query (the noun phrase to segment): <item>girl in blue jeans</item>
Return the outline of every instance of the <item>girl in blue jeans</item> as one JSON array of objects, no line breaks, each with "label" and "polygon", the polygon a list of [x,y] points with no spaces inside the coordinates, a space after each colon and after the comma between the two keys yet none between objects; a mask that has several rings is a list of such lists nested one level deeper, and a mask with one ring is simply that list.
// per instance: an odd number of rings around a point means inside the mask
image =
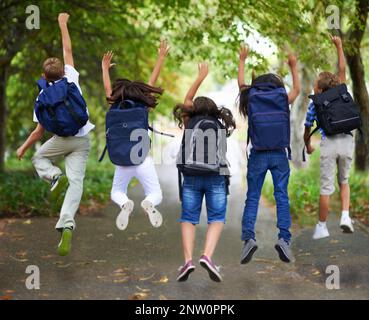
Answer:
[{"label": "girl in blue jeans", "polygon": [[[256,150],[251,147],[248,163],[247,181],[248,185],[247,197],[243,214],[242,223],[242,238],[244,245],[241,255],[241,264],[248,263],[257,249],[255,234],[255,225],[261,192],[266,174],[269,169],[273,179],[274,189],[274,193],[277,209],[277,227],[279,228],[278,241],[275,247],[278,252],[280,259],[285,262],[290,262],[292,257],[290,249],[290,243],[291,235],[289,230],[291,223],[290,210],[288,192],[288,184],[290,172],[288,158],[285,149],[267,150]],[[240,112],[246,119],[248,115],[248,98],[249,90],[246,90],[251,86],[246,86],[244,77],[245,61],[248,55],[248,48],[243,46],[240,52],[240,56],[238,74],[238,82],[240,90],[240,102],[239,104]],[[297,67],[297,59],[293,54],[289,54],[288,61],[291,70],[293,82],[293,87],[288,96],[288,104],[292,104],[298,96],[300,90],[300,86]],[[258,77],[252,81],[253,85],[260,84],[271,83],[277,88],[284,88],[283,80],[277,75],[271,74],[265,74]]]},{"label": "girl in blue jeans", "polygon": [[[196,174],[183,170],[182,201],[181,227],[183,248],[185,261],[183,266],[179,268],[179,273],[177,277],[177,281],[186,281],[191,273],[195,270],[195,266],[192,260],[195,240],[195,232],[196,226],[199,222],[203,198],[205,195],[208,222],[208,226],[203,254],[199,261],[200,265],[206,269],[210,277],[213,281],[220,282],[222,278],[219,272],[219,268],[213,263],[211,259],[222,231],[224,225],[227,205],[228,169],[225,164],[224,171],[219,170],[217,173],[213,172],[205,174],[197,172]],[[226,145],[226,137],[230,135],[235,126],[235,123],[231,111],[225,108],[218,108],[216,104],[210,99],[206,97],[194,97],[199,87],[208,74],[208,66],[205,64],[199,64],[199,75],[191,87],[186,96],[184,104],[180,104],[176,106],[173,112],[175,117],[178,122],[180,127],[184,126],[186,130],[185,135],[192,130],[196,125],[204,124],[200,130],[205,133],[208,129],[212,129],[220,140],[218,128],[222,128],[224,135],[223,141]],[[211,154],[216,154],[220,144],[211,143],[209,139],[204,144],[201,157],[206,153],[208,160]],[[185,150],[188,148],[187,139],[184,139]],[[188,139],[188,143],[193,139]],[[206,160],[208,164],[211,161]]]}]

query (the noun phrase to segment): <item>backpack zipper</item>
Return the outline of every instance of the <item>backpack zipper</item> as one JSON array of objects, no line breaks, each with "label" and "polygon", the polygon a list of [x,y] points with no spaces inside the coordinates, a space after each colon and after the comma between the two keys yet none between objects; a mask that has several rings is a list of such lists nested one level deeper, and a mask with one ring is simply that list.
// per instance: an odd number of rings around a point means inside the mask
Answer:
[{"label": "backpack zipper", "polygon": [[341,120],[331,122],[331,124],[335,124],[345,122],[356,119],[360,118],[358,117],[352,117],[352,118]]}]

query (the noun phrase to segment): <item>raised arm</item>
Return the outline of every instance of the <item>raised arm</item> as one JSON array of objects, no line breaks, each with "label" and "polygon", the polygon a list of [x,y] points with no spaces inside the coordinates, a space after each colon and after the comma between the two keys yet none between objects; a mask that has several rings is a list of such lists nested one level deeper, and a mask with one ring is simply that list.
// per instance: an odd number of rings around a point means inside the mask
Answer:
[{"label": "raised arm", "polygon": [[164,40],[160,42],[160,46],[158,50],[158,58],[153,71],[149,80],[148,84],[151,86],[155,86],[155,84],[160,74],[161,68],[166,56],[167,56],[168,53],[170,48],[168,45],[167,41]]},{"label": "raised arm", "polygon": [[58,17],[59,26],[61,31],[62,39],[63,50],[64,64],[73,66],[74,68],[74,63],[72,51],[72,46],[67,24],[69,19],[69,14],[65,13],[60,13]]},{"label": "raised arm", "polygon": [[106,97],[106,98],[110,98],[112,93],[111,81],[110,78],[109,70],[113,65],[114,67],[115,63],[111,63],[112,59],[114,55],[112,51],[107,51],[109,52],[105,53],[102,59],[102,71],[103,81]]},{"label": "raised arm", "polygon": [[342,43],[341,38],[337,36],[334,36],[330,35],[331,40],[334,44],[336,46],[338,58],[338,72],[337,74],[341,82],[344,83],[346,80],[346,66],[344,53]]},{"label": "raised arm", "polygon": [[39,123],[33,132],[32,132],[22,146],[18,148],[16,152],[17,154],[18,159],[21,160],[23,157],[26,151],[35,143],[39,140],[40,140],[43,135],[45,131],[45,130]]},{"label": "raised arm", "polygon": [[198,75],[196,79],[188,91],[185,98],[184,103],[187,106],[192,106],[193,104],[193,99],[195,96],[200,86],[203,81],[207,76],[209,71],[207,63],[199,63],[198,68]]},{"label": "raised arm", "polygon": [[249,51],[248,47],[246,45],[242,45],[239,53],[239,57],[238,76],[238,84],[240,89],[246,85],[245,82],[245,61],[248,55],[248,51]]},{"label": "raised arm", "polygon": [[295,55],[291,53],[289,53],[288,58],[288,63],[291,71],[292,77],[293,86],[291,91],[289,92],[288,96],[288,100],[289,104],[293,103],[299,94],[301,89],[299,76],[298,73],[297,59]]}]

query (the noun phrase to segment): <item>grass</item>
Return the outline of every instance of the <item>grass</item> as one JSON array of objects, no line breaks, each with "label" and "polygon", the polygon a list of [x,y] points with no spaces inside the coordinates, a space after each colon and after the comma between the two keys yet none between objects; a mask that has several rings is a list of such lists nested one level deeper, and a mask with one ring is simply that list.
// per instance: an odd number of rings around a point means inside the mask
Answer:
[{"label": "grass", "polygon": [[[20,162],[14,159],[9,159],[6,164],[6,173],[0,175],[0,216],[18,216],[22,217],[35,215],[50,216],[59,214],[60,203],[56,204],[50,203],[48,199],[50,186],[39,178],[34,170],[30,161],[26,159]],[[90,158],[87,165],[86,177],[84,183],[84,192],[81,204],[80,211],[84,211],[108,202],[110,198],[110,192],[114,171],[114,167],[109,161],[107,157],[101,164]]]},{"label": "grass", "polygon": [[[310,159],[309,165],[305,168],[301,169],[292,169],[289,186],[289,193],[292,217],[299,225],[313,225],[317,219],[319,206],[320,184],[319,151],[317,150]],[[365,223],[369,223],[369,172],[365,173],[357,172],[352,168],[350,177],[351,197],[351,204],[350,211],[354,217]],[[274,203],[273,188],[272,180],[270,174],[268,174],[263,190],[263,195],[269,202]],[[339,189],[336,181],[336,191],[331,200],[331,208],[339,211]]]}]

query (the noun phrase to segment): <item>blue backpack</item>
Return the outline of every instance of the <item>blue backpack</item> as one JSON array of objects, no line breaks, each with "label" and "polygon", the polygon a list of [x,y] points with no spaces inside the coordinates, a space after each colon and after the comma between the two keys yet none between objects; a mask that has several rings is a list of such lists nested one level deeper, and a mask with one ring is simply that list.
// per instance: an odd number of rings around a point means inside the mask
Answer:
[{"label": "blue backpack", "polygon": [[113,104],[107,113],[106,118],[106,146],[99,160],[101,162],[105,155],[106,151],[108,151],[109,157],[113,164],[121,166],[134,166],[143,163],[150,150],[151,142],[148,132],[148,130],[164,135],[174,137],[171,135],[159,132],[158,132],[149,126],[148,115],[148,110],[145,105],[131,100],[125,100],[121,102]]},{"label": "blue backpack", "polygon": [[85,101],[77,87],[74,83],[68,83],[67,79],[64,78],[50,86],[43,77],[37,83],[40,91],[42,90],[37,99],[34,108],[36,116],[40,124],[48,131],[62,137],[73,136],[77,134],[80,128],[82,128],[87,122],[89,117],[87,111],[87,106]]},{"label": "blue backpack", "polygon": [[290,115],[288,97],[285,88],[279,87],[275,84],[271,83],[261,83],[250,86],[248,97],[248,133],[247,144],[251,140],[253,148],[256,150],[270,150],[287,149],[289,158],[291,157],[290,140]]}]

